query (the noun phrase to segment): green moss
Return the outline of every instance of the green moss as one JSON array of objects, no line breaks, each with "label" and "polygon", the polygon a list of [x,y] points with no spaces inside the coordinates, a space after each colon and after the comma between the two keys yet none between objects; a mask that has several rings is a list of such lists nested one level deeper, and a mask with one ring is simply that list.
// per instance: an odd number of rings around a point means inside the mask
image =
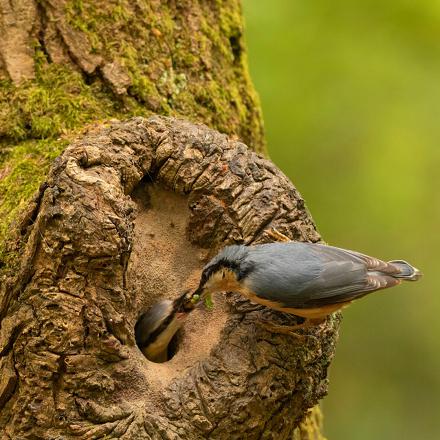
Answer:
[{"label": "green moss", "polygon": [[44,180],[49,168],[55,157],[59,155],[67,144],[68,140],[29,140],[9,150],[2,158],[0,172],[0,259],[4,264],[9,258],[5,250],[6,240],[10,234],[9,233],[14,221],[18,215],[27,205]]},{"label": "green moss", "polygon": [[71,0],[66,3],[66,16],[68,25],[87,36],[93,52],[97,52],[106,61],[117,61],[127,72],[131,80],[129,96],[122,99],[115,97],[103,81],[98,68],[95,76],[87,78],[69,65],[57,65],[49,62],[44,49],[35,41],[36,78],[16,87],[9,81],[0,81],[0,137],[16,141],[20,140],[56,137],[93,120],[111,117],[124,117],[152,112],[187,117],[204,122],[222,131],[236,135],[261,150],[263,142],[259,107],[247,72],[242,39],[243,27],[239,2],[216,2],[211,5],[200,4],[190,27],[182,13],[172,5],[153,5],[149,2],[138,2],[135,6],[126,0],[114,0],[106,2],[86,2]]},{"label": "green moss", "polygon": [[[221,131],[235,135],[261,152],[264,146],[260,108],[248,74],[243,41],[243,26],[240,1],[204,3],[177,6],[140,1],[135,5],[125,0],[112,0],[104,3],[73,0],[67,3],[69,23],[85,33],[94,47],[96,38],[100,41],[100,54],[110,60],[117,59],[126,69],[131,79],[129,111],[135,114],[152,112],[189,118],[203,122]],[[185,8],[190,6],[194,13],[190,26],[185,18]]]},{"label": "green moss", "polygon": [[105,118],[118,112],[118,102],[113,102],[112,98],[100,82],[96,82],[88,86],[79,72],[73,70],[69,67],[55,64],[49,64],[43,68],[37,67],[37,80],[24,82],[18,87],[14,86],[11,81],[4,80],[0,82],[0,137],[6,138],[17,141],[33,138],[54,138],[64,132],[73,130],[92,120]]},{"label": "green moss", "polygon": [[301,422],[300,426],[296,429],[293,435],[292,440],[326,440],[322,433],[323,417],[321,409],[319,405],[315,405],[308,413],[305,419]]}]

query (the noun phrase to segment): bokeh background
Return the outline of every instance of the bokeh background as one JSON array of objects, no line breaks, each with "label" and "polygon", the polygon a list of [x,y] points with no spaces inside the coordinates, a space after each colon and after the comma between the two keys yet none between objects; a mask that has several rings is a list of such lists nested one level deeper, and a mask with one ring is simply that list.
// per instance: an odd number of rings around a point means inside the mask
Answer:
[{"label": "bokeh background", "polygon": [[414,1],[404,0],[336,0],[243,0],[251,75],[261,98],[271,159],[291,178],[303,195],[322,235],[329,244],[353,249],[385,259],[407,259],[421,269],[425,275],[421,282],[411,283],[367,297],[345,310],[336,357],[330,371],[330,392],[324,402],[325,432],[330,440],[412,439],[425,440],[440,440],[440,196],[440,2],[425,0]]}]

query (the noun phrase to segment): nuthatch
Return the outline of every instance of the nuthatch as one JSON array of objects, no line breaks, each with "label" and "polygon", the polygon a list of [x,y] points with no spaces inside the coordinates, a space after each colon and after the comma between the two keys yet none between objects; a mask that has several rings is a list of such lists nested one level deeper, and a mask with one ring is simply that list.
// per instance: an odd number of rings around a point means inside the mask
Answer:
[{"label": "nuthatch", "polygon": [[[282,243],[273,243],[250,246],[234,245],[225,248],[204,267],[199,286],[195,293],[203,297],[208,293],[232,291],[240,293],[252,301],[262,304],[276,310],[293,314],[305,318],[305,323],[289,327],[289,331],[304,326],[320,323],[330,314],[349,304],[354,300],[374,291],[395,286],[403,280],[415,281],[422,275],[418,270],[403,260],[398,260],[387,262],[352,251],[325,245],[289,241]],[[279,239],[280,234],[285,242],[288,239],[276,231]],[[277,326],[271,326],[275,332]]]},{"label": "nuthatch", "polygon": [[140,318],[135,326],[135,337],[138,346],[146,357],[148,359],[154,362],[166,362],[169,358],[168,347],[172,339],[178,330],[182,327],[187,316],[195,307],[199,297],[187,291],[174,300],[163,300],[155,304],[145,313]]}]

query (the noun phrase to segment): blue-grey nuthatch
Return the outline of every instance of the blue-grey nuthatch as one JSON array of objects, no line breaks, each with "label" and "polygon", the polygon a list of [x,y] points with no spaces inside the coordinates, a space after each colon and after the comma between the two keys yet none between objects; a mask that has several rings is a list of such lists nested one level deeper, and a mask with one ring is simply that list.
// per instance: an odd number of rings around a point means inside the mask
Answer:
[{"label": "blue-grey nuthatch", "polygon": [[403,280],[415,281],[420,278],[421,273],[405,261],[399,260],[387,262],[355,252],[325,245],[290,241],[282,243],[273,243],[250,246],[234,245],[226,247],[205,266],[199,286],[195,293],[203,297],[208,293],[232,291],[240,293],[252,301],[262,304],[276,310],[293,314],[305,318],[305,323],[297,326],[292,326],[291,329],[321,322],[330,314],[349,304],[354,300],[374,291],[395,286]]},{"label": "blue-grey nuthatch", "polygon": [[135,337],[138,346],[146,357],[148,359],[154,362],[166,362],[169,358],[168,348],[172,339],[177,332],[183,325],[185,320],[188,315],[195,307],[198,300],[198,297],[188,291],[186,291],[174,300],[163,300],[155,304],[145,313],[140,317],[135,326]]}]

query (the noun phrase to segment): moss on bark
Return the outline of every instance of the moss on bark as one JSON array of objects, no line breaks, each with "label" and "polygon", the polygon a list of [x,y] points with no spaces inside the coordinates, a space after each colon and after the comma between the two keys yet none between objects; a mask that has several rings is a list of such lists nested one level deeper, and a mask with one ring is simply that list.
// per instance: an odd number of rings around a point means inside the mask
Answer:
[{"label": "moss on bark", "polygon": [[264,150],[260,108],[249,77],[243,41],[243,25],[239,1],[194,2],[114,1],[85,2],[77,0],[71,1],[41,2],[39,13],[35,18],[35,30],[30,34],[28,43],[34,58],[34,78],[18,82],[3,72],[4,79],[0,83],[0,137],[9,141],[60,136],[62,132],[80,127],[85,123],[102,118],[156,114],[190,117],[196,121],[203,122],[222,132],[238,137],[258,151]]}]

